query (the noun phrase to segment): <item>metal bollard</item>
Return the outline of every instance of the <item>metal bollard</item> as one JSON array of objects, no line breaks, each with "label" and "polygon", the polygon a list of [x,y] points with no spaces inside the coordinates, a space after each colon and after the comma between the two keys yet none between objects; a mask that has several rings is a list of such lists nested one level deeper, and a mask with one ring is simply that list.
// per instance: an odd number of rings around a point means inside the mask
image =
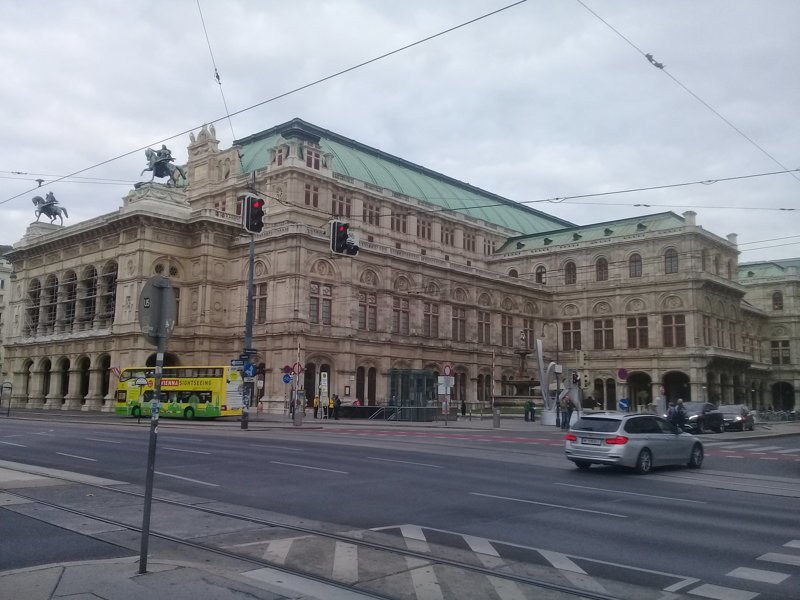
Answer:
[{"label": "metal bollard", "polygon": [[493,427],[496,428],[500,428],[500,409],[496,409],[493,415]]},{"label": "metal bollard", "polygon": [[303,412],[302,407],[295,407],[293,419],[293,426],[301,426],[303,422]]}]

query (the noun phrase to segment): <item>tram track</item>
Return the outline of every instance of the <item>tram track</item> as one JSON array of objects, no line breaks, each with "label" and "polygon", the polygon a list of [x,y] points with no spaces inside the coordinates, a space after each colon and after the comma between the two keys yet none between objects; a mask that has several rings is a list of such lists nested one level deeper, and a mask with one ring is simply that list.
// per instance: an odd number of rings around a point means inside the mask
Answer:
[{"label": "tram track", "polygon": [[[334,532],[253,516],[240,514],[154,495],[154,503],[197,513],[249,523],[255,526],[287,531],[296,536],[305,536],[316,540],[347,544],[372,553],[377,557],[375,564],[390,563],[389,556],[396,563],[398,559],[413,560],[420,564],[442,567],[473,576],[481,576],[551,593],[553,598],[585,598],[593,600],[619,600],[621,596],[570,585],[504,569],[492,568],[454,557],[442,555],[446,548],[431,546],[426,552]],[[170,543],[286,573],[379,599],[397,600],[398,596],[385,595],[373,585],[382,579],[381,574],[372,574],[369,580],[360,580],[355,584],[338,580],[334,577],[321,575],[308,568],[289,567],[227,546],[205,543],[150,528],[150,536]],[[102,515],[20,491],[6,489],[1,493],[23,500],[141,534],[141,527],[126,521]],[[145,494],[134,490],[121,489],[116,485],[103,485],[47,474],[46,477],[67,483],[143,499]],[[42,475],[41,471],[16,468],[11,469],[29,475]]]}]

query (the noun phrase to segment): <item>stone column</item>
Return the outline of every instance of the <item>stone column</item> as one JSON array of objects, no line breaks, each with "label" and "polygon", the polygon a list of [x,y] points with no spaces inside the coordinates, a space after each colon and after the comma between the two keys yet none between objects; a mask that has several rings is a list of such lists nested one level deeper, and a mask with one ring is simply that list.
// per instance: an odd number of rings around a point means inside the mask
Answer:
[{"label": "stone column", "polygon": [[25,392],[25,386],[26,372],[20,372],[14,371],[12,378],[11,404],[12,408],[27,408],[29,399],[27,394]]},{"label": "stone column", "polygon": [[95,368],[90,370],[89,389],[85,404],[81,408],[82,411],[97,411],[102,409],[104,399],[101,393],[102,385],[103,369]]},{"label": "stone column", "polygon": [[81,375],[81,371],[73,368],[69,372],[69,379],[68,392],[61,409],[64,410],[82,410],[82,402],[83,398],[80,393]]},{"label": "stone column", "polygon": [[50,385],[45,397],[46,401],[43,407],[46,410],[58,410],[62,408],[62,399],[61,395],[62,383],[64,375],[62,369],[51,369],[50,376]]}]

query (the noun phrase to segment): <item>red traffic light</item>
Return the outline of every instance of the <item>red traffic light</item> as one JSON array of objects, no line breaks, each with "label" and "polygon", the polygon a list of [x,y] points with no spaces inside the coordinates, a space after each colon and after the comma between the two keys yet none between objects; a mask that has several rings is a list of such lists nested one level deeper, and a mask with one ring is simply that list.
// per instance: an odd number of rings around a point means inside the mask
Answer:
[{"label": "red traffic light", "polygon": [[264,204],[263,200],[257,198],[251,200],[251,206],[254,208],[261,208]]},{"label": "red traffic light", "polygon": [[344,225],[339,225],[338,230],[339,232],[343,232],[347,230],[347,227]]}]

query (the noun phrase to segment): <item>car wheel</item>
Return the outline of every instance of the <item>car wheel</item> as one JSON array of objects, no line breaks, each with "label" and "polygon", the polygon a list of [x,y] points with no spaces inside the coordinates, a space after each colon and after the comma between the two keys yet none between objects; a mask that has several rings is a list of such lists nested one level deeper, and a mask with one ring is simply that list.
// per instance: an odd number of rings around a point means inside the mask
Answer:
[{"label": "car wheel", "polygon": [[635,471],[639,474],[646,474],[651,471],[653,466],[652,461],[652,454],[649,449],[644,448],[639,454],[636,462]]},{"label": "car wheel", "polygon": [[692,448],[689,461],[688,466],[695,469],[700,468],[703,462],[704,457],[704,453],[703,448],[700,444],[695,444]]},{"label": "car wheel", "polygon": [[583,470],[589,470],[591,466],[591,462],[581,461],[574,461],[575,464],[578,469]]},{"label": "car wheel", "polygon": [[141,415],[141,410],[139,406],[136,406],[132,408],[132,416],[138,419]]},{"label": "car wheel", "polygon": [[194,417],[194,410],[190,407],[189,407],[185,409],[184,414],[184,418],[187,419],[193,419]]}]

